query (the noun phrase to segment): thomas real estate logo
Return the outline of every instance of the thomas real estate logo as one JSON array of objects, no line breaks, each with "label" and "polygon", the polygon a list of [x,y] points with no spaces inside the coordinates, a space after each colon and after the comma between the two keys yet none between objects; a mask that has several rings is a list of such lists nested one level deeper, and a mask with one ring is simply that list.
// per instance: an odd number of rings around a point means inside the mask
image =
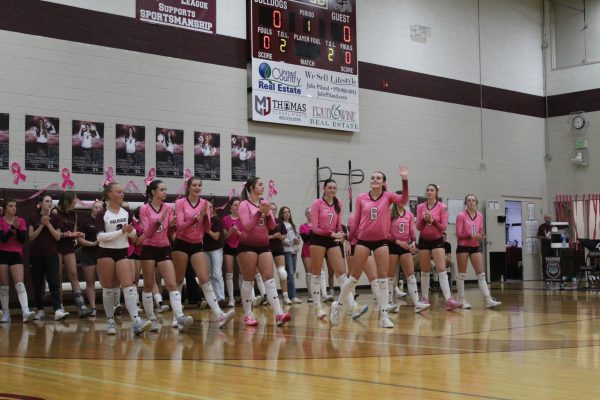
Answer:
[{"label": "thomas real estate logo", "polygon": [[274,99],[269,96],[260,96],[254,95],[254,108],[257,113],[262,116],[266,116],[270,114],[277,115],[279,120],[286,121],[299,121],[300,118],[306,116],[307,107],[307,103],[285,100]]}]

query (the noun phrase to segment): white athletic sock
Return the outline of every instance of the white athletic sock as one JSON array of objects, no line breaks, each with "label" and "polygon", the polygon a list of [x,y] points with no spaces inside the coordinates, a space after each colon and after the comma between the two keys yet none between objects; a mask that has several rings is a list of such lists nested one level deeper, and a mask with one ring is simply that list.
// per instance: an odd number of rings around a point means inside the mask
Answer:
[{"label": "white athletic sock", "polygon": [[463,302],[465,297],[464,295],[465,293],[465,279],[467,275],[466,273],[458,273],[457,286],[458,297],[460,302]]},{"label": "white athletic sock", "polygon": [[480,273],[482,274],[477,275],[479,287],[483,295],[486,300],[490,298],[490,294],[488,285],[487,285],[485,273]]},{"label": "white athletic sock", "polygon": [[114,303],[115,305],[120,304],[121,290],[121,288],[119,287],[113,289]]},{"label": "white athletic sock", "polygon": [[7,285],[5,286],[0,286],[0,303],[3,311],[8,314],[9,312],[9,286]]},{"label": "white athletic sock", "polygon": [[20,282],[15,285],[15,289],[18,295],[18,297],[22,310],[23,314],[29,312],[28,301],[27,291],[23,282]]},{"label": "white athletic sock", "polygon": [[125,305],[132,319],[135,320],[140,317],[138,315],[138,310],[137,303],[138,297],[136,288],[133,286],[129,286],[124,288],[123,289]]},{"label": "white athletic sock", "polygon": [[388,288],[387,286],[388,297],[388,301],[389,303],[393,303],[394,289],[394,282],[393,284],[394,278],[387,278],[387,282]]},{"label": "white athletic sock", "polygon": [[324,270],[321,271],[320,280],[320,288],[322,296],[327,294],[327,278]]},{"label": "white athletic sock", "polygon": [[[353,291],[352,291],[348,293],[347,298],[343,301],[350,307],[352,306],[354,302],[354,298]],[[342,289],[341,288],[345,283],[348,279],[348,275],[344,274],[343,274],[338,277],[338,281],[340,286],[340,290]]]},{"label": "white athletic sock", "polygon": [[215,295],[213,286],[210,282],[206,282],[208,283],[201,284],[202,289],[206,300],[214,315],[218,317],[222,315],[223,313],[219,306],[217,299]]},{"label": "white athletic sock", "polygon": [[113,319],[114,317],[114,311],[115,301],[114,290],[116,289],[110,288],[103,288],[102,292],[103,304],[107,318],[108,319]]},{"label": "white athletic sock", "polygon": [[155,302],[156,306],[160,306],[162,304],[163,300],[161,293],[160,292],[158,293],[153,294],[154,302]]},{"label": "white athletic sock", "polygon": [[[310,299],[312,299],[312,278],[313,274],[311,273],[306,273],[306,279],[307,291]],[[314,302],[314,299],[313,300]]]},{"label": "white athletic sock", "polygon": [[320,276],[311,274],[311,281],[312,279],[311,285],[312,289],[311,293],[314,304],[317,305],[321,303],[321,297]]},{"label": "white athletic sock", "polygon": [[444,296],[445,300],[446,300],[450,299],[452,295],[450,290],[448,276],[446,271],[442,271],[444,272],[438,272],[438,278],[439,284]]},{"label": "white athletic sock", "polygon": [[289,300],[288,292],[287,291],[285,292],[282,291],[282,295],[284,300]]},{"label": "white athletic sock", "polygon": [[155,316],[154,312],[153,303],[153,296],[152,292],[142,292],[142,302],[144,310],[145,313],[147,318],[150,319]]},{"label": "white athletic sock", "polygon": [[[179,284],[177,284],[177,289],[181,295],[183,287],[184,286],[183,282]],[[159,289],[160,291],[160,288]]]},{"label": "white athletic sock", "polygon": [[246,316],[252,314],[252,304],[254,297],[254,281],[243,281],[240,289],[241,293],[242,301],[244,312]]},{"label": "white athletic sock", "polygon": [[234,274],[232,273],[226,273],[226,288],[230,299],[234,299],[234,293],[233,278]]},{"label": "white athletic sock", "polygon": [[179,291],[175,290],[176,291],[170,291],[169,294],[169,298],[171,306],[172,310],[173,308],[173,313],[175,317],[179,317],[183,315],[182,307],[181,302],[181,295]]},{"label": "white athletic sock", "polygon": [[379,283],[379,292],[380,300],[379,307],[380,305],[380,310],[385,310],[387,313],[387,308],[389,303],[388,286],[388,278],[381,278],[383,279],[378,279]]},{"label": "white athletic sock", "polygon": [[265,284],[260,273],[257,272],[255,275],[256,286],[257,286],[259,290],[262,297],[264,298],[264,297],[266,293]]},{"label": "white athletic sock", "polygon": [[418,303],[419,299],[418,294],[418,290],[417,283],[415,275],[412,275],[407,278],[407,288],[414,305]]},{"label": "white athletic sock", "polygon": [[[353,292],[358,282],[358,280],[352,276],[350,276],[346,281],[342,287],[340,291],[340,294],[338,299],[338,303],[341,307],[344,304],[349,294]],[[348,304],[348,306],[352,306],[352,304]]]},{"label": "white athletic sock", "polygon": [[377,304],[381,307],[380,295],[379,290],[379,283],[377,277],[370,282],[370,287],[371,285],[372,292],[375,297]]},{"label": "white athletic sock", "polygon": [[283,313],[279,300],[275,280],[272,278],[265,282],[265,286],[268,300],[276,315],[284,314]]},{"label": "white athletic sock", "polygon": [[427,297],[428,299],[429,294],[430,280],[431,272],[421,272],[421,289],[422,297]]}]

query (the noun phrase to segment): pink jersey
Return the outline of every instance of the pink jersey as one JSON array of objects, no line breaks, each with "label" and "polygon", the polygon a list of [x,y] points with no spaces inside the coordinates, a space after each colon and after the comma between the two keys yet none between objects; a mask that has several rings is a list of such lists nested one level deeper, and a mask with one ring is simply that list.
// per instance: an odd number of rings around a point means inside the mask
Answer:
[{"label": "pink jersey", "polygon": [[243,200],[239,206],[239,218],[242,226],[242,230],[240,238],[240,243],[244,245],[255,247],[260,247],[269,246],[268,230],[277,226],[271,210],[263,217],[260,211],[260,207],[248,200]]},{"label": "pink jersey", "polygon": [[370,192],[362,193],[359,195],[356,201],[355,219],[357,223],[351,224],[355,230],[356,239],[364,241],[379,241],[388,239],[391,221],[391,216],[390,207],[392,203],[400,204],[404,204],[408,202],[408,182],[403,180],[403,194],[399,195],[388,191],[383,191],[377,199],[373,199]]},{"label": "pink jersey", "polygon": [[409,211],[405,209],[403,214],[399,216],[395,219],[392,219],[390,227],[389,236],[389,240],[394,242],[398,240],[406,243],[415,242],[416,238],[415,226],[414,222],[414,218],[413,214]]},{"label": "pink jersey", "polygon": [[[204,238],[204,234],[210,230],[211,226],[210,218],[207,212],[208,208],[207,201],[203,199],[200,199],[195,206],[192,205],[187,196],[175,201],[175,211],[177,219],[176,238],[191,243],[202,243]],[[196,222],[193,219],[199,214],[204,206],[205,213],[202,219]]]},{"label": "pink jersey", "polygon": [[476,234],[483,234],[483,215],[478,211],[473,219],[466,209],[458,214],[456,221],[456,235],[458,240],[457,243],[458,246],[466,246],[477,247],[480,245],[479,241],[470,237]]},{"label": "pink jersey", "polygon": [[142,206],[140,210],[140,224],[144,232],[143,246],[165,247],[169,246],[169,231],[168,227],[170,219],[174,215],[173,208],[169,204],[162,203],[159,210],[155,210],[151,204],[147,203]]},{"label": "pink jersey", "polygon": [[299,229],[299,233],[303,241],[302,249],[301,253],[301,257],[305,258],[306,257],[310,257],[310,239],[312,232],[312,226],[307,223],[305,223],[301,225]]},{"label": "pink jersey", "polygon": [[329,237],[333,233],[342,232],[341,223],[341,202],[338,201],[340,208],[340,213],[336,212],[334,204],[329,204],[322,198],[313,201],[311,208],[311,221],[313,233],[320,236],[325,236]]},{"label": "pink jersey", "polygon": [[223,218],[223,222],[224,228],[227,231],[235,225],[238,229],[238,232],[232,231],[231,235],[226,239],[226,243],[230,248],[235,249],[239,246],[242,227],[241,222],[239,218],[234,218],[230,215],[228,215]]},{"label": "pink jersey", "polygon": [[[437,201],[432,208],[429,208],[427,202],[423,202],[417,206],[417,228],[420,232],[420,238],[427,240],[435,240],[443,237],[443,233],[446,229],[448,224],[448,214],[446,205],[441,202]],[[431,212],[433,219],[433,223],[429,224],[424,220],[424,216],[427,211]]]},{"label": "pink jersey", "polygon": [[[19,234],[26,237],[27,227],[24,219],[19,217],[15,217],[18,219],[18,229],[11,231],[12,224],[9,224],[5,219],[0,217],[0,230],[2,230],[3,240],[0,240],[0,251],[11,252],[19,253],[22,257],[23,253],[23,244],[18,240],[17,236],[18,232],[26,232]],[[10,235],[7,241],[3,242],[7,235]]]}]

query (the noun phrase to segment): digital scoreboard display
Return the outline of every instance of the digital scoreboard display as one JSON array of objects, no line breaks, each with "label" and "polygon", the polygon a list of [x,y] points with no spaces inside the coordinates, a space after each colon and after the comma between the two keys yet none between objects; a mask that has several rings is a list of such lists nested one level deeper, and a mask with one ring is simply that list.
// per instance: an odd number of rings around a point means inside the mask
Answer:
[{"label": "digital scoreboard display", "polygon": [[356,20],[356,0],[252,0],[251,7],[252,89],[251,102],[252,120],[350,131],[359,131],[358,104],[358,74]]}]

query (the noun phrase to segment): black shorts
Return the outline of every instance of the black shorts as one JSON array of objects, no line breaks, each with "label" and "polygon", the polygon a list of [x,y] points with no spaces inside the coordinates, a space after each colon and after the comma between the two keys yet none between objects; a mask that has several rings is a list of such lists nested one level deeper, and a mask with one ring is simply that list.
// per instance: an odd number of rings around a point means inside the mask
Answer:
[{"label": "black shorts", "polygon": [[372,241],[368,241],[358,240],[357,246],[358,245],[360,245],[368,248],[369,250],[374,251],[380,247],[387,246],[388,246],[388,241],[386,240]]},{"label": "black shorts", "polygon": [[[344,250],[342,246],[338,244],[334,247],[330,247],[332,248],[336,248],[335,247],[339,248],[343,259],[344,258],[345,258]],[[326,260],[329,252],[329,249],[327,249],[325,255]]]},{"label": "black shorts", "polygon": [[465,253],[472,254],[479,253],[482,251],[480,246],[459,246],[461,245],[457,246],[456,253]]},{"label": "black shorts", "polygon": [[223,249],[224,256],[225,255],[234,256],[234,257],[238,255],[238,248],[234,248],[230,247],[227,243],[225,243]]},{"label": "black shorts", "polygon": [[141,251],[140,260],[145,261],[150,260],[158,262],[166,261],[171,260],[170,246],[161,247],[157,247],[153,246],[143,245]]},{"label": "black shorts", "polygon": [[128,258],[128,248],[119,249],[105,248],[100,247],[97,255],[97,259],[104,258],[111,258],[115,262]]},{"label": "black shorts", "polygon": [[284,254],[285,254],[283,249],[278,249],[280,248],[272,249],[271,247],[271,251],[273,255],[273,257],[284,256]]},{"label": "black shorts", "polygon": [[339,243],[335,241],[332,237],[320,236],[321,235],[312,234],[309,242],[311,246],[316,246],[325,247],[327,250],[333,247],[339,246]]},{"label": "black shorts", "polygon": [[410,251],[403,248],[394,242],[390,241],[389,242],[388,244],[389,248],[389,254],[392,255],[397,255],[401,256],[401,255],[410,253]]},{"label": "black shorts", "polygon": [[199,252],[204,251],[203,247],[203,243],[192,243],[179,239],[175,239],[173,246],[172,251],[179,251],[185,253],[189,256],[191,256]]},{"label": "black shorts", "polygon": [[81,253],[81,261],[83,266],[95,266],[97,261],[98,255],[98,251],[88,251],[82,250]]},{"label": "black shorts", "polygon": [[267,252],[271,252],[271,250],[269,246],[262,246],[258,247],[241,244],[237,247],[238,254],[244,252],[253,252],[257,254],[261,254]]},{"label": "black shorts", "polygon": [[445,241],[443,237],[440,237],[440,238],[432,240],[419,239],[418,248],[420,250],[431,250],[439,248],[444,249],[444,245]]},{"label": "black shorts", "polygon": [[140,255],[139,255],[135,253],[133,253],[129,258],[133,260],[140,260]]},{"label": "black shorts", "polygon": [[23,264],[23,260],[21,254],[14,252],[4,251],[0,251],[0,265],[6,265],[11,266],[21,264]]}]

